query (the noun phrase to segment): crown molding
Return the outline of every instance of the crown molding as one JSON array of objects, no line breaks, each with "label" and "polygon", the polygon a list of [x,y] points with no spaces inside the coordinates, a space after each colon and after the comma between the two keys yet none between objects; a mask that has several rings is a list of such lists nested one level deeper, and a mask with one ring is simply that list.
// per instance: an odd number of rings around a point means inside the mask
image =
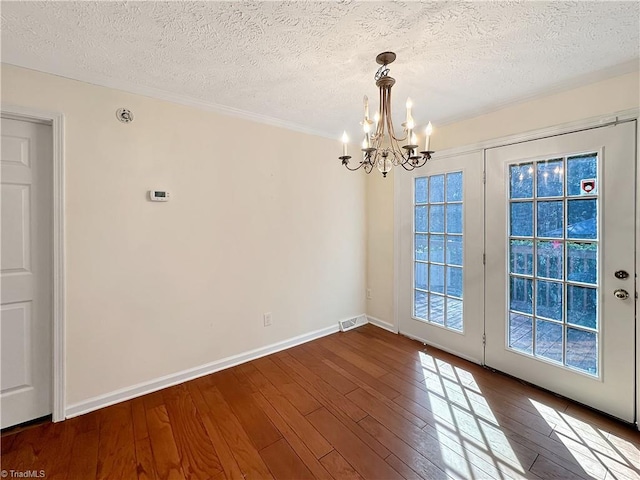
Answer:
[{"label": "crown molding", "polygon": [[164,90],[137,84],[123,80],[94,75],[58,68],[43,70],[32,65],[3,62],[3,64],[31,70],[42,73],[99,86],[118,90],[128,93],[147,97],[220,114],[297,132],[337,140],[336,135],[331,133],[315,129],[277,118],[207,101],[191,96],[178,94]]}]

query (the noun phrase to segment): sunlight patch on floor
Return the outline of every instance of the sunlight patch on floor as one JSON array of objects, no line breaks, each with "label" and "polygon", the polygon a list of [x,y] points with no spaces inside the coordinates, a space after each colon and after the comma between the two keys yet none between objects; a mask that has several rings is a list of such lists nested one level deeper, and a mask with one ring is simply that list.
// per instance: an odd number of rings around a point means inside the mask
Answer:
[{"label": "sunlight patch on floor", "polygon": [[427,400],[417,398],[413,400],[433,413],[435,421],[425,427],[424,431],[437,438],[441,444],[442,456],[450,475],[459,477],[480,478],[491,476],[504,478],[526,474],[538,457],[538,453],[527,446],[531,437],[536,440],[532,443],[545,445],[547,459],[568,470],[602,479],[640,479],[640,434],[638,443],[599,428],[565,412],[552,406],[559,404],[551,398],[549,405],[535,399],[544,399],[545,393],[532,391],[528,396],[514,397],[507,392],[501,392],[499,388],[482,390],[471,372],[421,351],[419,357],[424,379],[422,383],[427,393]]},{"label": "sunlight patch on floor", "polygon": [[604,430],[597,428],[566,413],[556,411],[537,401],[530,399],[531,404],[537,409],[541,417],[555,426],[550,438],[559,441],[572,456],[575,461],[588,473],[594,475],[600,475],[603,469],[607,472],[607,478],[640,479],[640,446]]},{"label": "sunlight patch on floor", "polygon": [[424,430],[435,436],[440,441],[442,458],[448,468],[447,473],[458,478],[485,478],[489,476],[497,478],[519,477],[525,474],[533,459],[531,458],[528,466],[524,467],[507,438],[501,430],[497,419],[489,403],[482,395],[471,373],[444,361],[436,359],[422,352],[418,355],[423,368],[424,382],[428,396],[428,405],[422,405],[433,412],[436,425],[427,425]]}]

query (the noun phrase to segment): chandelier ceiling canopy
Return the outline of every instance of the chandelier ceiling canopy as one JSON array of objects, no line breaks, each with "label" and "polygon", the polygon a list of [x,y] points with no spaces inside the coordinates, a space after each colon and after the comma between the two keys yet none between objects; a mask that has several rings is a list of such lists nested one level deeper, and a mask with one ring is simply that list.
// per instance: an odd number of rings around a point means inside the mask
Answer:
[{"label": "chandelier ceiling canopy", "polygon": [[412,103],[410,97],[406,103],[406,120],[403,124],[403,136],[396,136],[391,114],[391,89],[395,83],[395,79],[389,76],[390,70],[387,66],[396,60],[396,54],[392,52],[383,52],[376,57],[376,61],[380,66],[375,75],[376,85],[379,89],[379,106],[372,120],[369,113],[369,102],[367,96],[364,97],[364,117],[362,123],[364,134],[361,151],[362,159],[354,166],[349,165],[352,158],[348,153],[348,137],[345,131],[342,138],[343,144],[342,154],[339,158],[344,166],[349,170],[354,171],[361,168],[367,173],[371,173],[376,166],[385,178],[387,174],[394,166],[400,166],[409,171],[424,166],[434,152],[429,149],[430,137],[432,133],[432,127],[430,121],[425,129],[424,148],[420,149],[415,131],[415,124],[412,114]]}]

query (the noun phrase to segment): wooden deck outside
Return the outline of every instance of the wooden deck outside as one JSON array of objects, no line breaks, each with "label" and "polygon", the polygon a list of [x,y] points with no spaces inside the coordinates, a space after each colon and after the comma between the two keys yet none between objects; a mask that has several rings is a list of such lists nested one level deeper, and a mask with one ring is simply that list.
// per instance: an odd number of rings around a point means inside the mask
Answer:
[{"label": "wooden deck outside", "polygon": [[427,479],[588,478],[607,479],[640,479],[640,434],[631,428],[575,404],[421,344],[368,325],[346,333],[335,334],[285,351],[57,424],[49,423],[2,436],[2,469],[9,471],[43,470],[47,479],[242,479],[379,479],[420,478]]},{"label": "wooden deck outside", "polygon": [[[594,334],[585,331],[574,329],[573,335],[566,347],[567,364],[572,367],[584,372],[597,375],[598,361],[597,347]],[[549,322],[538,322],[535,333],[536,341],[536,356],[562,363],[563,359],[563,336],[562,325]],[[534,337],[532,317],[512,313],[510,325],[510,346],[515,349],[529,354],[533,353],[532,346]]]}]

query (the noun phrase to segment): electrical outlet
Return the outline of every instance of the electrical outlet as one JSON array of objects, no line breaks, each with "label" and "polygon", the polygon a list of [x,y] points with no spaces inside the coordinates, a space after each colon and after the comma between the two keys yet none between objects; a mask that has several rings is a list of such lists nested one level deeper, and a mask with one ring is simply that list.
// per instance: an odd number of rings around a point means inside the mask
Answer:
[{"label": "electrical outlet", "polygon": [[272,324],[272,313],[270,312],[268,312],[263,314],[264,325],[265,327],[273,325]]},{"label": "electrical outlet", "polygon": [[368,299],[372,299],[372,293],[371,289],[367,288],[369,289],[366,289],[366,298]]}]

